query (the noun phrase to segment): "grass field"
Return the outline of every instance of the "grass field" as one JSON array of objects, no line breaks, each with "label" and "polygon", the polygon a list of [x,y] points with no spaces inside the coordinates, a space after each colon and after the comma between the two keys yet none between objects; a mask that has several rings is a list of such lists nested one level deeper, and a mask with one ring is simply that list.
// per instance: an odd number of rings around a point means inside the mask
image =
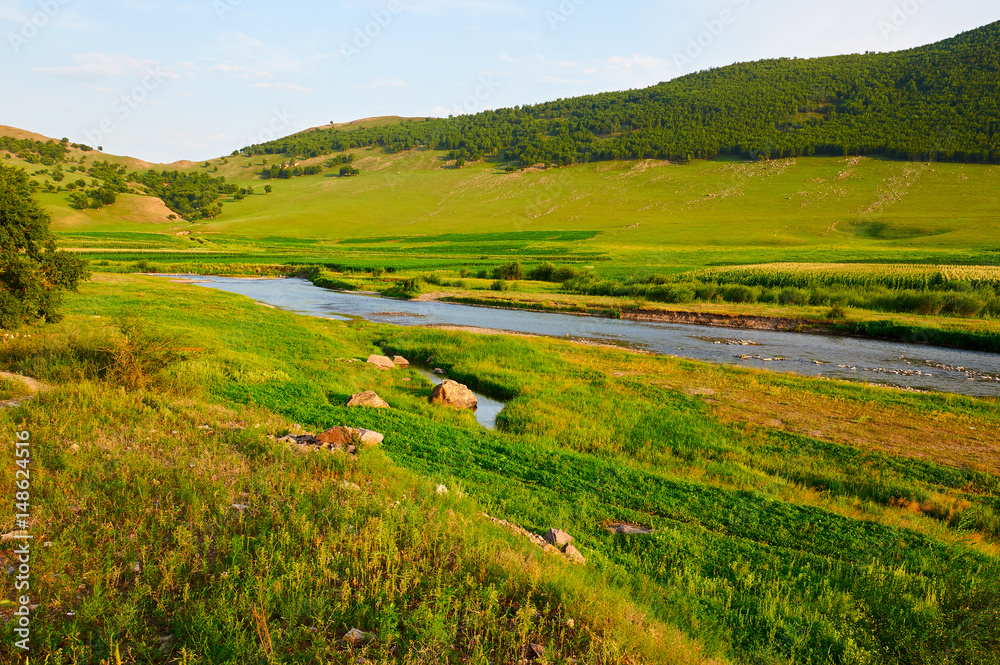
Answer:
[{"label": "grass field", "polygon": [[[633,662],[993,663],[1000,652],[1000,464],[995,437],[1000,415],[996,400],[909,393],[543,340],[310,319],[262,307],[242,297],[148,277],[102,274],[68,299],[69,318],[3,343],[3,365],[60,386],[17,410],[0,413],[3,430],[30,429],[35,444],[37,640],[52,662],[114,662],[116,647],[125,662],[355,662],[359,655],[382,662],[516,662],[528,642],[546,644],[545,662]],[[429,405],[429,384],[413,370],[383,372],[347,360],[379,351],[427,357],[465,383],[510,402],[495,432],[479,428],[472,415]],[[115,316],[124,311],[144,317],[146,330],[170,341],[172,364],[137,383],[115,368]],[[303,456],[268,438],[299,426],[314,431],[336,424],[370,427],[387,434],[384,444],[353,459],[326,453]],[[539,532],[556,525],[572,533],[588,564],[570,568],[477,517],[480,510]],[[346,409],[348,395],[373,388],[394,407],[390,411]],[[614,536],[604,525],[624,521],[654,529],[650,536]],[[370,644],[348,649],[340,639],[353,626],[376,636]],[[5,466],[0,485],[11,490],[14,472]],[[437,482],[452,489],[443,499],[432,490]],[[4,577],[1,597],[10,598],[11,577]]]},{"label": "grass field", "polygon": [[[898,162],[867,158],[807,158],[754,162],[731,160],[697,161],[682,165],[654,161],[606,162],[563,168],[505,173],[494,163],[479,163],[455,170],[441,152],[420,149],[394,155],[362,148],[355,151],[361,176],[345,179],[332,174],[271,181],[274,192],[265,195],[260,187],[243,202],[226,201],[223,216],[209,223],[168,222],[161,209],[140,197],[126,196],[108,210],[79,212],[69,208],[66,193],[41,195],[67,245],[75,246],[76,233],[95,231],[147,233],[165,236],[186,231],[210,241],[221,236],[240,246],[241,239],[289,237],[318,240],[330,262],[425,256],[432,260],[450,243],[425,237],[452,234],[575,231],[595,234],[566,249],[611,260],[602,267],[609,271],[653,270],[768,262],[883,262],[996,265],[1000,250],[995,240],[1000,222],[1000,167],[963,164]],[[152,167],[210,172],[242,185],[262,184],[257,175],[265,159],[239,156],[209,160],[209,166],[187,162]],[[151,165],[92,152],[87,159],[107,159],[138,169]],[[525,249],[516,244],[491,248],[515,254]],[[534,239],[530,249],[543,250],[546,242]],[[324,157],[300,162],[322,164]]]}]

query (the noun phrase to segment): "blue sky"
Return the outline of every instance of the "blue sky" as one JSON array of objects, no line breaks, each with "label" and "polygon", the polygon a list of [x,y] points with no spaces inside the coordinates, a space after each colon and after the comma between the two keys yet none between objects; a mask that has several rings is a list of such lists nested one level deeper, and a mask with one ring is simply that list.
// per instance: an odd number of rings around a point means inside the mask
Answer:
[{"label": "blue sky", "polygon": [[902,49],[936,41],[1000,19],[995,0],[841,0],[835,3],[800,0],[721,0],[706,2],[571,0],[360,0],[332,2],[241,0],[0,0],[0,53],[4,66],[0,123],[103,147],[106,152],[131,155],[150,161],[197,160],[222,155],[249,144],[321,124],[381,115],[438,116],[525,104],[590,93],[643,87],[697,70],[768,57],[804,57]]}]

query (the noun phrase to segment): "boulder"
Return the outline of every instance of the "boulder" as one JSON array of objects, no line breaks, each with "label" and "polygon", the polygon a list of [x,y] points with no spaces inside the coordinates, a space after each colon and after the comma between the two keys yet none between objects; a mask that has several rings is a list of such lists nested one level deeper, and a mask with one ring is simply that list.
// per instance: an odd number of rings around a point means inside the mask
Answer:
[{"label": "boulder", "polygon": [[392,360],[395,365],[401,368],[407,368],[410,364],[408,360],[400,355],[395,355]]},{"label": "boulder", "polygon": [[431,397],[431,402],[445,404],[459,409],[468,408],[475,409],[479,401],[468,387],[450,379],[447,379],[433,389]]},{"label": "boulder", "polygon": [[584,557],[573,545],[569,544],[565,546],[563,552],[564,556],[572,563],[581,565],[585,565],[586,561]]},{"label": "boulder", "polygon": [[564,531],[557,529],[550,529],[543,537],[545,541],[555,546],[561,550],[568,545],[575,539]]},{"label": "boulder", "polygon": [[371,640],[371,636],[367,633],[356,628],[352,628],[343,638],[343,642],[354,645],[369,641]]},{"label": "boulder", "polygon": [[370,390],[352,395],[347,404],[348,407],[359,407],[386,408],[392,408],[386,402],[379,397],[375,391]]},{"label": "boulder", "polygon": [[445,369],[439,368],[434,368],[432,371],[433,374],[438,375],[445,375],[446,373]]},{"label": "boulder", "polygon": [[368,445],[379,445],[385,437],[381,434],[367,429],[336,426],[323,432],[316,437],[319,443],[330,447],[339,446],[347,447],[355,444],[359,442]]},{"label": "boulder", "polygon": [[367,363],[374,365],[379,369],[394,369],[396,366],[389,357],[372,354],[367,358]]}]

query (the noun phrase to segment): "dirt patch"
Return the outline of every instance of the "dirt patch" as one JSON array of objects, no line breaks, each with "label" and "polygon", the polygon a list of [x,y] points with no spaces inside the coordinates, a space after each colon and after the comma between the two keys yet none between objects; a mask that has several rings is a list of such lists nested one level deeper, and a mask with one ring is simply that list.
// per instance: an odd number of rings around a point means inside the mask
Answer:
[{"label": "dirt patch", "polygon": [[15,408],[32,399],[37,393],[50,390],[51,387],[30,377],[16,374],[4,371],[0,371],[0,378],[22,382],[27,388],[30,394],[10,400],[0,401],[0,408]]},{"label": "dirt patch", "polygon": [[720,314],[699,312],[662,310],[631,310],[622,312],[621,318],[630,320],[675,323],[758,330],[817,332],[829,333],[829,330],[808,319],[771,317],[734,314]]},{"label": "dirt patch", "polygon": [[447,324],[427,326],[428,327],[448,331],[455,331],[468,332],[476,334],[489,335],[507,335],[526,338],[537,337],[537,335],[528,334],[489,328],[485,328],[470,326],[466,326]]},{"label": "dirt patch", "polygon": [[607,522],[601,526],[611,533],[622,535],[645,535],[654,533],[652,528],[626,522]]}]

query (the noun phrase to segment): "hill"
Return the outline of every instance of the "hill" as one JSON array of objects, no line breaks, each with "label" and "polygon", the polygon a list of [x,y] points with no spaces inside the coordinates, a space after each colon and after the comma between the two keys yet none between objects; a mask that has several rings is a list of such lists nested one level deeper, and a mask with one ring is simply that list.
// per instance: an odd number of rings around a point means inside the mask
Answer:
[{"label": "hill", "polygon": [[593,95],[446,119],[431,119],[368,127],[348,132],[341,128],[324,129],[243,148],[247,155],[278,154],[308,158],[358,147],[378,146],[400,151],[423,144],[474,159],[489,155],[523,168],[538,163],[562,165],[598,160],[638,158],[687,159],[731,155],[755,158],[814,155],[880,154],[895,158],[981,162],[1000,160],[1000,26],[998,22],[938,43],[900,52],[841,56],[813,59],[786,58],[739,64],[692,74],[642,90]]}]

